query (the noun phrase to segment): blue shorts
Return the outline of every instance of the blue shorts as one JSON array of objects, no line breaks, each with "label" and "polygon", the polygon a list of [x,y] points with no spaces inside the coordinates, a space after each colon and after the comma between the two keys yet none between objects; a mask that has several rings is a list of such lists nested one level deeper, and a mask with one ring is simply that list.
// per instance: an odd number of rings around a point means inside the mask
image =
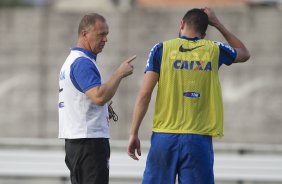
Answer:
[{"label": "blue shorts", "polygon": [[212,137],[210,136],[191,134],[183,134],[161,133],[157,133],[153,132],[151,139],[151,145],[149,153],[147,158],[146,167],[144,173],[142,184],[175,184],[176,176],[178,176],[178,184],[214,184],[214,176],[213,169],[214,157],[212,141]]}]

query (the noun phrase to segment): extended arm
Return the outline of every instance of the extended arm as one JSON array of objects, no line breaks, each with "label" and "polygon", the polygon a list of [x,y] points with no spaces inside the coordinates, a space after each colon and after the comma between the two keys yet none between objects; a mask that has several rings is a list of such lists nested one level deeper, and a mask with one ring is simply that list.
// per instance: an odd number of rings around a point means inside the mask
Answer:
[{"label": "extended arm", "polygon": [[136,58],[136,56],[133,57],[123,62],[119,67],[113,74],[107,82],[99,86],[94,87],[85,92],[85,93],[95,104],[99,105],[103,105],[109,101],[114,95],[115,94],[120,83],[123,78],[133,73],[133,67],[130,63],[132,60]]},{"label": "extended arm", "polygon": [[234,62],[240,63],[238,62],[243,62],[247,61],[250,57],[249,51],[247,49],[243,43],[234,35],[228,30],[225,27],[218,19],[215,14],[212,10],[208,8],[204,8],[203,11],[208,15],[209,19],[209,24],[219,30],[219,31],[223,36],[231,47],[233,47],[237,52],[237,56]]}]

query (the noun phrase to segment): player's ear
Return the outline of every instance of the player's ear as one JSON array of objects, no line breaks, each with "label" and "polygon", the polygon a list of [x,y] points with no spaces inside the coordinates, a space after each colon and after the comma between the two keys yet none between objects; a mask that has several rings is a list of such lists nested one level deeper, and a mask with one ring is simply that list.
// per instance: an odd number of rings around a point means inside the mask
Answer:
[{"label": "player's ear", "polygon": [[180,26],[180,30],[183,30],[184,28],[185,22],[182,20],[181,19]]},{"label": "player's ear", "polygon": [[87,34],[87,31],[86,30],[82,30],[81,32],[81,36],[85,38]]},{"label": "player's ear", "polygon": [[81,36],[84,41],[85,41],[89,40],[87,38],[87,33],[89,33],[85,30],[82,30],[81,32]]}]

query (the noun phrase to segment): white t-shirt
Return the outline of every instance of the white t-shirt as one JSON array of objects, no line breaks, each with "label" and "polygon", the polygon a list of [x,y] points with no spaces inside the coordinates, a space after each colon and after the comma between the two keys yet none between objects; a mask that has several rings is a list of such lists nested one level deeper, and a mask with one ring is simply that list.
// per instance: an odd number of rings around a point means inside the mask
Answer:
[{"label": "white t-shirt", "polygon": [[108,109],[107,104],[100,106],[97,105],[93,102],[85,95],[85,91],[102,84],[102,81],[99,70],[96,64],[96,54],[81,48],[73,48],[62,67],[60,72],[59,83],[59,100],[58,104],[59,114],[59,138],[71,139],[86,138],[110,138],[109,131],[109,126]]}]

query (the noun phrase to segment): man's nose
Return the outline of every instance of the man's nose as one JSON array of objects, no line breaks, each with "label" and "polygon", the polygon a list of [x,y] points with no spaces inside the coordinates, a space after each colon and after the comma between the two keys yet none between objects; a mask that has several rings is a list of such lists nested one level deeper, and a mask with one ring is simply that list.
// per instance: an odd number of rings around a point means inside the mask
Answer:
[{"label": "man's nose", "polygon": [[107,42],[108,41],[107,36],[104,36],[103,39],[104,42]]}]

